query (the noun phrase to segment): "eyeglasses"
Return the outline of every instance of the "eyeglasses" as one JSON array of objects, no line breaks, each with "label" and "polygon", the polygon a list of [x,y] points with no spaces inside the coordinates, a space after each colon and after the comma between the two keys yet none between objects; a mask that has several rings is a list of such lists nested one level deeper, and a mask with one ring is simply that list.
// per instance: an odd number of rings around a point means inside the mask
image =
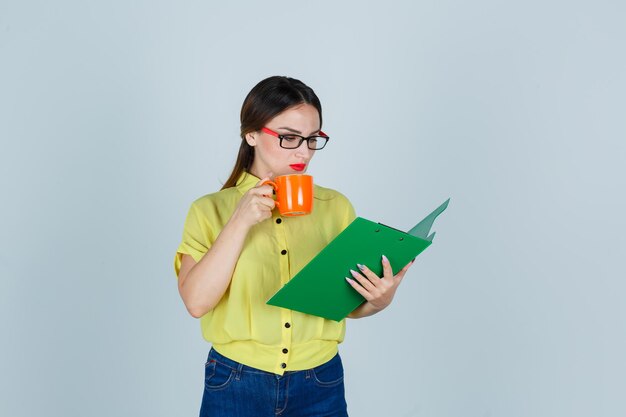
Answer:
[{"label": "eyeglasses", "polygon": [[319,150],[325,147],[329,139],[327,135],[320,130],[318,135],[306,137],[295,134],[289,134],[283,135],[273,131],[265,127],[260,130],[281,140],[280,141],[280,147],[287,149],[294,149],[299,148],[303,141],[307,141],[308,148],[312,150]]}]

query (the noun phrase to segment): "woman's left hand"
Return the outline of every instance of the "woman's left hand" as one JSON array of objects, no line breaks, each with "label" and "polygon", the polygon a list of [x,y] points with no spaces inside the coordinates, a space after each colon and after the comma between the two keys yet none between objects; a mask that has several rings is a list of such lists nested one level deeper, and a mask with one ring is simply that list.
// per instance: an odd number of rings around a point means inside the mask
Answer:
[{"label": "woman's left hand", "polygon": [[383,276],[379,277],[364,265],[358,265],[361,273],[351,270],[353,278],[345,277],[350,285],[366,299],[368,306],[362,305],[360,309],[363,310],[365,306],[369,311],[367,315],[374,314],[382,310],[388,306],[392,301],[398,286],[401,282],[409,268],[414,262],[413,260],[394,276],[389,260],[383,254],[382,258]]}]

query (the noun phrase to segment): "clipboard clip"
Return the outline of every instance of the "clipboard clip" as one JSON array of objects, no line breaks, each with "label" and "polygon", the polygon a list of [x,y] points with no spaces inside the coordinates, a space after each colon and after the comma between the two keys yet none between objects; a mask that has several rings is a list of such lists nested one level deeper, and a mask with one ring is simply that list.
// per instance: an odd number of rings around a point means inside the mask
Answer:
[{"label": "clipboard clip", "polygon": [[[407,233],[403,231],[392,227],[379,222],[377,223],[382,226],[396,231],[401,233],[405,234]],[[380,230],[378,229],[374,231],[377,232]]]}]

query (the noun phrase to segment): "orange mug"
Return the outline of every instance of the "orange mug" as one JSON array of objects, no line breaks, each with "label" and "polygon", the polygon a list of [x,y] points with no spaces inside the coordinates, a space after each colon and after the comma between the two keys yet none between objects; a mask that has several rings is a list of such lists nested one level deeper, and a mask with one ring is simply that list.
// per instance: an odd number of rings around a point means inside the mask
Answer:
[{"label": "orange mug", "polygon": [[273,187],[276,193],[276,204],[281,215],[286,216],[297,216],[310,214],[312,210],[313,200],[313,177],[305,174],[292,174],[274,177],[274,181],[265,180],[262,184],[267,184]]}]

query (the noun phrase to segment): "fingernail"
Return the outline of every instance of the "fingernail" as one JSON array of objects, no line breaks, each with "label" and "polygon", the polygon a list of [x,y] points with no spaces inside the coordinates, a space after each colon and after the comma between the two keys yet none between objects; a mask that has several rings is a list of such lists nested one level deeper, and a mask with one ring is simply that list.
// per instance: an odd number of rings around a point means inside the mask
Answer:
[{"label": "fingernail", "polygon": [[389,262],[387,257],[384,255],[382,255],[382,257],[383,261],[388,263]]},{"label": "fingernail", "polygon": [[348,277],[345,277],[346,281],[351,282],[353,282],[353,280]]},{"label": "fingernail", "polygon": [[355,271],[351,269],[350,271],[351,273],[354,277],[358,276],[358,273]]},{"label": "fingernail", "polygon": [[365,266],[361,264],[357,264],[357,266],[360,270],[364,270],[365,268]]}]

